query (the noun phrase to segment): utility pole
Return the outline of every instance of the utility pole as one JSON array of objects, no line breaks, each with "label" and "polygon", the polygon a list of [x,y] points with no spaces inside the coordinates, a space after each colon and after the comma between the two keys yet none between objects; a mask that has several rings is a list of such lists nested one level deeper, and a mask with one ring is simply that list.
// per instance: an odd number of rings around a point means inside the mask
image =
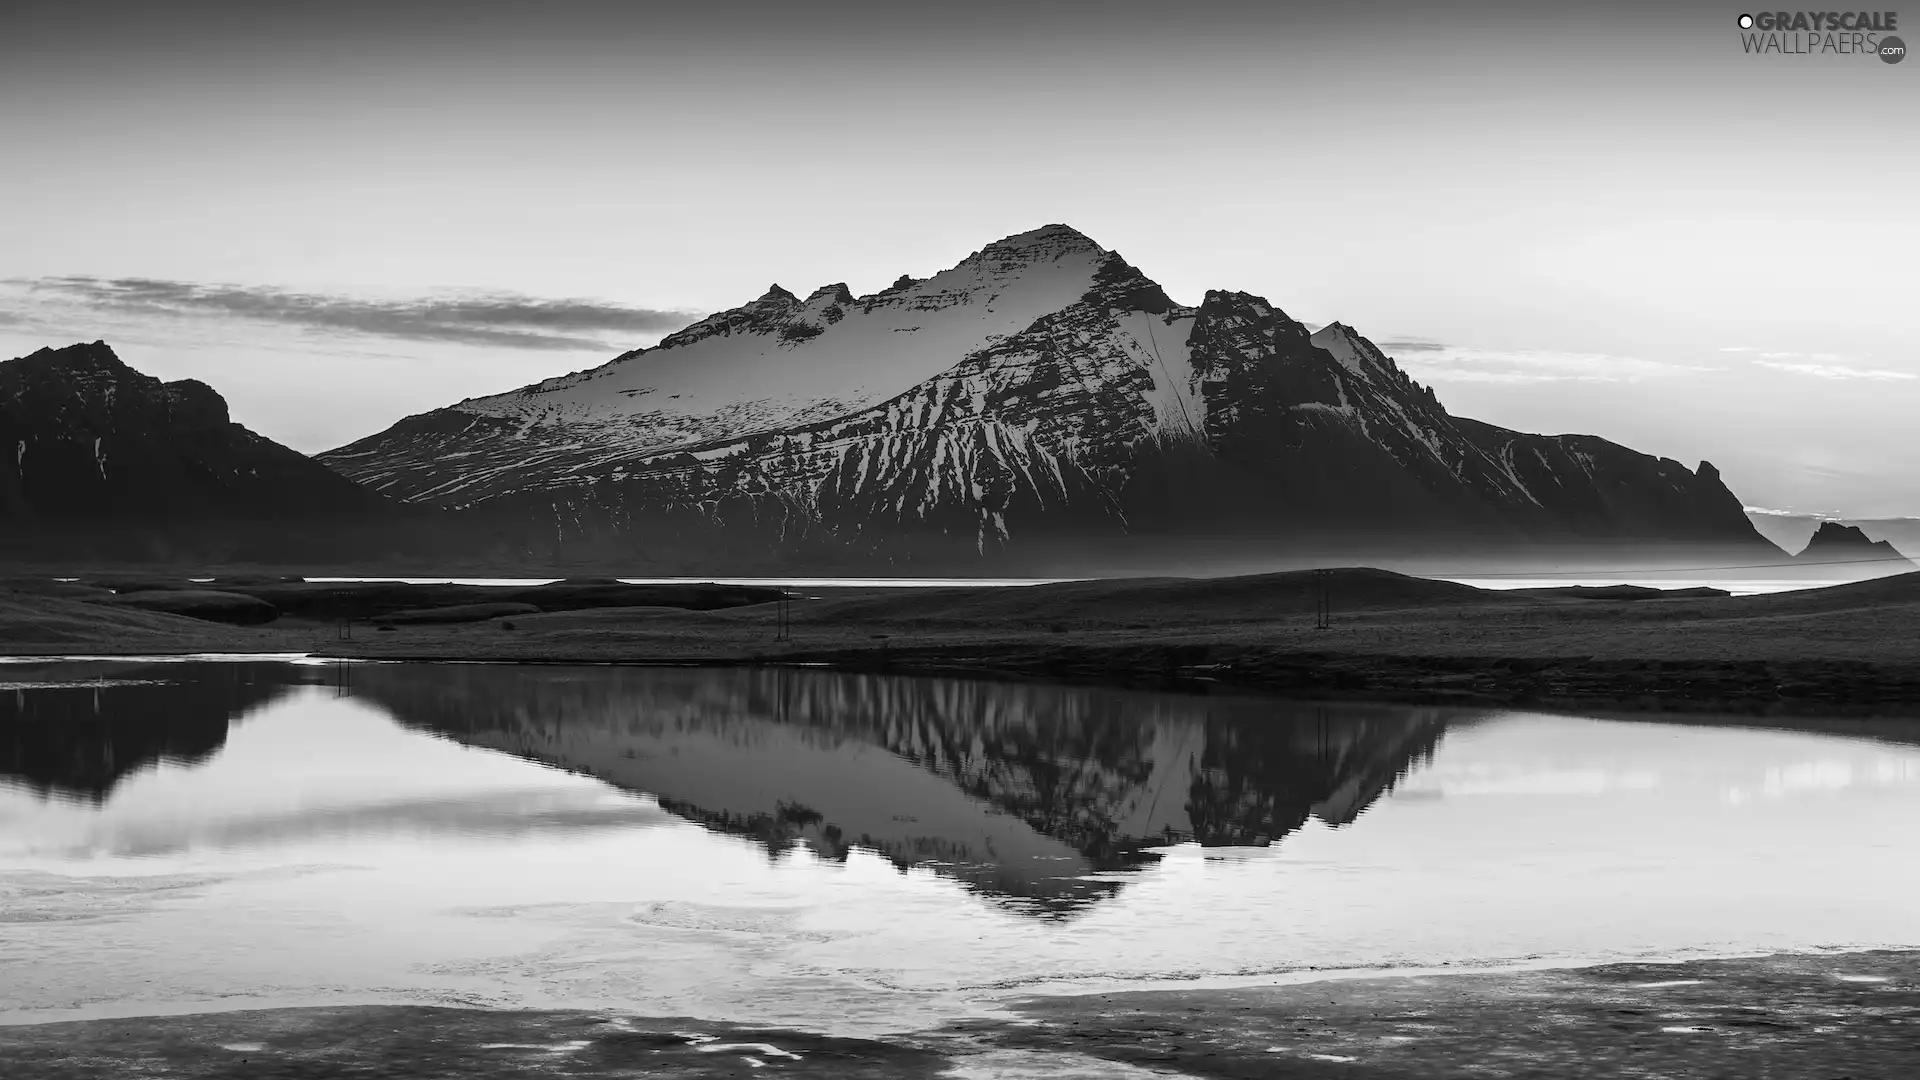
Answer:
[{"label": "utility pole", "polygon": [[791,599],[788,587],[782,586],[776,605],[776,641],[784,642],[791,640],[791,618],[790,607]]},{"label": "utility pole", "polygon": [[1313,571],[1316,586],[1316,630],[1324,630],[1330,628],[1330,596],[1329,592],[1331,571],[1326,569],[1318,569]]}]

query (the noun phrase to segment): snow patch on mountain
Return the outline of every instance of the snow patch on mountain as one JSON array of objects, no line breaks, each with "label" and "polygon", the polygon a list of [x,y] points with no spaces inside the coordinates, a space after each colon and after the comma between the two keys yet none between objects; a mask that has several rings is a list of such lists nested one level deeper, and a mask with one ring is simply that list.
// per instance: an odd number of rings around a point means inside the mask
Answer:
[{"label": "snow patch on mountain", "polygon": [[923,281],[857,299],[842,285],[823,286],[803,301],[776,287],[749,305],[711,317],[663,340],[658,347],[627,354],[605,365],[501,395],[460,402],[459,411],[516,420],[525,429],[547,424],[608,424],[611,420],[652,432],[628,448],[649,450],[724,431],[733,436],[844,414],[899,394],[996,338],[1019,331],[1039,317],[1071,304],[1088,290],[1106,251],[1072,229],[1056,226],[1008,238]]},{"label": "snow patch on mountain", "polygon": [[1154,381],[1146,399],[1153,412],[1155,430],[1162,434],[1194,440],[1203,438],[1206,404],[1200,373],[1193,363],[1188,340],[1195,319],[1191,311],[1164,316],[1143,312],[1129,312],[1118,318],[1114,333],[1125,351],[1134,357]]}]

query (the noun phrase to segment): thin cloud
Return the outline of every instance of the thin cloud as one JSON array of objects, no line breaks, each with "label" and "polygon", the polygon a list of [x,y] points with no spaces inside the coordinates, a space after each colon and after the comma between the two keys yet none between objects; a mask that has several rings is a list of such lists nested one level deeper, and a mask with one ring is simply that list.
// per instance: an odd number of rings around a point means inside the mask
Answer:
[{"label": "thin cloud", "polygon": [[1428,381],[1467,382],[1509,384],[1529,384],[1575,382],[1598,383],[1621,381],[1600,375],[1561,374],[1506,370],[1479,370],[1471,368],[1456,368],[1437,370],[1423,370],[1419,366],[1403,364],[1412,376]]},{"label": "thin cloud", "polygon": [[[1754,361],[1757,365],[1778,371],[1832,380],[1857,380],[1900,381],[1920,379],[1920,374],[1882,369],[1867,369],[1840,363],[1815,361],[1794,361],[1771,359],[1761,359]],[[1762,354],[1766,356],[1789,356],[1798,354]]]},{"label": "thin cloud", "polygon": [[1483,350],[1425,342],[1395,342],[1381,347],[1388,352],[1414,352],[1413,356],[1401,359],[1409,374],[1427,381],[1506,383],[1540,383],[1561,382],[1618,383],[1720,370],[1617,355],[1550,351]]},{"label": "thin cloud", "polygon": [[1410,351],[1436,351],[1446,349],[1446,345],[1436,342],[1414,339],[1382,341],[1376,344],[1382,351],[1390,354],[1395,352]]},{"label": "thin cloud", "polygon": [[508,293],[390,300],[295,292],[260,286],[215,285],[147,278],[54,277],[12,282],[37,295],[66,301],[94,311],[216,319],[241,319],[301,327],[309,330],[531,350],[607,350],[623,346],[597,335],[652,335],[679,329],[698,317],[698,313],[633,307],[578,299],[550,300]]},{"label": "thin cloud", "polygon": [[1825,520],[1839,520],[1839,515],[1827,512],[1805,512],[1781,509],[1776,509],[1754,506],[1743,506],[1743,510],[1746,514],[1776,517],[1818,519]]}]

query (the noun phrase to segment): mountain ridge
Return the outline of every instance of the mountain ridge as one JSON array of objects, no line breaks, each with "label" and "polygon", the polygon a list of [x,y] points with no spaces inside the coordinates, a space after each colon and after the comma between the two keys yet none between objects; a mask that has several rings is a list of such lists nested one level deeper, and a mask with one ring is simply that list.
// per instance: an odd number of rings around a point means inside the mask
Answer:
[{"label": "mountain ridge", "polygon": [[[0,436],[38,424],[19,444],[125,450],[101,433],[117,395],[147,402],[145,463],[201,461],[180,447],[209,432],[219,455],[270,458],[282,480],[249,496],[244,462],[205,499],[177,479],[143,485],[149,504],[122,491],[112,513],[216,533],[222,523],[361,517],[405,524],[422,554],[488,551],[507,562],[693,571],[792,568],[933,572],[1158,573],[1169,569],[1252,568],[1485,553],[1569,560],[1583,552],[1766,563],[1786,556],[1759,534],[1710,462],[1693,469],[1588,435],[1528,435],[1457,416],[1356,328],[1337,322],[1311,330],[1257,294],[1210,289],[1197,305],[1182,305],[1126,258],[1061,224],[988,243],[948,269],[858,297],[841,281],[799,295],[776,283],[754,299],[594,367],[423,413],[310,461],[231,422],[219,394],[197,381],[164,384],[126,368],[104,343],[45,351],[0,367],[38,372],[35,406],[0,415]],[[16,453],[11,478],[0,463],[0,513],[21,521],[42,517],[51,496],[21,497],[25,453]],[[350,559],[387,540],[335,545]],[[90,521],[85,498],[66,517]]]},{"label": "mountain ridge", "polygon": [[148,557],[191,549],[281,554],[302,546],[301,535],[320,522],[332,525],[379,520],[402,509],[316,461],[232,421],[225,399],[205,383],[190,378],[167,383],[127,366],[105,341],[44,349],[0,364],[0,443],[7,451],[0,459],[0,550],[14,555],[49,549],[72,555]]},{"label": "mountain ridge", "polygon": [[[463,501],[518,486],[514,477],[527,469],[601,468],[621,459],[840,416],[882,401],[947,368],[954,359],[1067,303],[1092,285],[1096,263],[1109,253],[1067,226],[1048,226],[988,244],[948,269],[922,280],[904,276],[886,289],[856,298],[840,283],[819,287],[804,301],[776,283],[756,299],[697,321],[650,347],[621,353],[606,364],[404,418],[386,431],[318,455],[337,469],[401,500]],[[592,446],[567,438],[528,450],[524,436],[542,424],[563,422],[592,434]],[[479,466],[450,477],[440,466],[450,440],[465,438],[452,452],[479,459]],[[908,333],[916,338],[912,354],[932,358],[907,369],[888,366],[901,356],[892,339]],[[802,351],[825,360],[803,368],[789,362]],[[1001,304],[1007,282],[1018,279],[1025,291]],[[958,313],[928,326],[928,313]]]},{"label": "mountain ridge", "polygon": [[1752,562],[1785,556],[1756,532],[1709,462],[1694,470],[1590,436],[1527,435],[1456,417],[1367,338],[1340,322],[1311,331],[1261,296],[1211,289],[1198,306],[1180,305],[1124,257],[1056,224],[989,244],[950,269],[860,298],[833,284],[800,298],[781,287],[596,368],[405,419],[388,430],[320,456],[339,470],[398,498],[472,510],[542,549],[666,558],[849,560],[918,566],[1032,563],[1041,550],[1170,546],[1338,552],[1360,545],[1703,544]]}]

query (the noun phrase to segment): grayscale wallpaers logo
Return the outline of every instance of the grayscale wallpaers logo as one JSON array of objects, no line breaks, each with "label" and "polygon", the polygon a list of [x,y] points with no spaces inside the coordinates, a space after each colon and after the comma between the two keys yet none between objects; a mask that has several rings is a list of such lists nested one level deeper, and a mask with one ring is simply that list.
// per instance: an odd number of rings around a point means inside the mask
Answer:
[{"label": "grayscale wallpaers logo", "polygon": [[1843,55],[1876,57],[1885,64],[1897,64],[1906,58],[1906,48],[1902,39],[1893,34],[1899,24],[1897,12],[1777,12],[1741,13],[1737,19],[1743,51],[1749,54],[1804,55]]}]

